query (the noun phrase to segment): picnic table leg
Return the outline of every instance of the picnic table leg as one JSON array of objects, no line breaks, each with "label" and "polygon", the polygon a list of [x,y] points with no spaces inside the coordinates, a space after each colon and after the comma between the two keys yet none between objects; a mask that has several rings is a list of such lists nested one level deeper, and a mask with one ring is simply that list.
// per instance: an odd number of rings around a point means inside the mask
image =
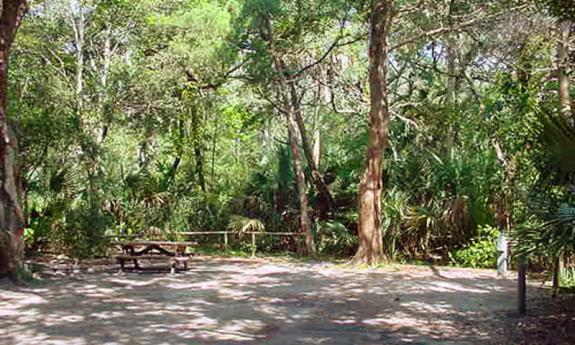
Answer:
[{"label": "picnic table leg", "polygon": [[120,273],[124,273],[124,266],[125,264],[124,259],[118,259],[120,266],[119,274]]},{"label": "picnic table leg", "polygon": [[134,258],[136,259],[133,259],[133,263],[135,268],[137,269],[141,268],[139,266],[138,259]]},{"label": "picnic table leg", "polygon": [[169,273],[174,274],[176,273],[176,270],[177,260],[175,259],[172,260],[171,268],[171,272]]}]

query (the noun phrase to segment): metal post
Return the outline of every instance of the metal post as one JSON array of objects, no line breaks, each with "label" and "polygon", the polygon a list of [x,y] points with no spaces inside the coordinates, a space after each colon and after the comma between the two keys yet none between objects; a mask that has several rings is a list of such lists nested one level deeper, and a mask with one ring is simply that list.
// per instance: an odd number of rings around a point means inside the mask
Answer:
[{"label": "metal post", "polygon": [[497,264],[497,268],[498,274],[502,275],[507,272],[508,252],[508,247],[507,242],[504,231],[501,231],[498,237],[497,242],[497,249],[498,253]]},{"label": "metal post", "polygon": [[256,236],[254,232],[251,233],[252,241],[252,257],[255,257],[256,253]]}]

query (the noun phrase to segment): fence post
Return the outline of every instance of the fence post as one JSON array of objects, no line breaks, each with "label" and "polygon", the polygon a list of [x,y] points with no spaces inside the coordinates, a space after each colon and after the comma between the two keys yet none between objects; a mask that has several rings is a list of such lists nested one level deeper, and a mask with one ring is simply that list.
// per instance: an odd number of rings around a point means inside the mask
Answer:
[{"label": "fence post", "polygon": [[224,247],[227,252],[228,249],[228,234],[226,231],[224,234]]},{"label": "fence post", "polygon": [[255,233],[253,232],[251,233],[252,241],[252,257],[255,257],[256,253],[256,240]]},{"label": "fence post", "polygon": [[507,272],[508,258],[508,246],[506,238],[504,231],[501,231],[497,239],[496,245],[498,253],[497,262],[497,270],[499,275],[503,275]]},{"label": "fence post", "polygon": [[518,281],[518,311],[520,316],[526,316],[526,277],[527,265],[526,260],[523,256],[519,257]]}]

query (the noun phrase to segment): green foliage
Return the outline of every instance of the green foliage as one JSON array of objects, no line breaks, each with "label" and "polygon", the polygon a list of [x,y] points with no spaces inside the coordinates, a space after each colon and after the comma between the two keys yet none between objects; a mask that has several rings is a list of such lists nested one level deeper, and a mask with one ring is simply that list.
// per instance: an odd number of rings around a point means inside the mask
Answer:
[{"label": "green foliage", "polygon": [[241,216],[236,215],[232,215],[229,222],[228,226],[228,230],[241,234],[248,232],[265,232],[265,225],[258,219],[253,219]]},{"label": "green foliage", "polygon": [[[369,111],[366,34],[370,1],[252,0],[81,1],[74,7],[55,0],[36,2],[20,28],[11,56],[8,115],[19,140],[23,204],[28,222],[26,240],[30,252],[52,250],[78,256],[98,255],[107,235],[135,235],[154,228],[167,238],[178,238],[181,231],[300,232],[293,157],[288,145],[285,117],[286,105],[278,87],[279,72],[272,57],[282,57],[284,78],[293,86],[309,140],[318,151],[318,169],[335,200],[335,206],[325,218],[318,212],[320,200],[304,158],[311,215],[320,254],[350,256],[357,248],[357,196],[367,140],[366,118]],[[413,12],[414,1],[396,1],[399,16],[387,38],[391,45],[401,45],[391,51],[388,80],[390,115],[388,147],[384,155],[382,219],[381,230],[386,255],[393,260],[425,260],[438,256],[461,266],[492,267],[494,229],[482,224],[504,224],[516,230],[519,252],[538,258],[573,252],[572,228],[573,136],[571,124],[559,116],[558,84],[551,73],[557,39],[547,25],[571,13],[565,1],[541,1],[548,13],[528,7],[509,15],[526,26],[524,31],[508,24],[509,1],[424,2]],[[261,238],[257,248],[273,251],[297,248],[296,240]],[[448,22],[453,28],[478,16],[491,19],[438,36],[425,34]],[[446,47],[456,48],[455,66],[450,66]],[[85,30],[83,43],[75,33],[82,23]],[[204,238],[202,244],[218,246],[217,240]],[[400,44],[420,34],[421,39]]]},{"label": "green foliage", "polygon": [[113,224],[113,218],[109,215],[101,213],[100,210],[91,209],[89,205],[82,204],[78,207],[68,211],[66,215],[66,223],[59,228],[54,233],[56,237],[55,242],[68,253],[74,257],[86,257],[95,256],[103,253],[104,246],[107,244],[104,238],[105,231]]},{"label": "green foliage", "polygon": [[316,238],[317,236],[317,248],[319,253],[323,255],[330,254],[352,254],[358,243],[357,236],[352,235],[343,224],[335,221],[328,221],[326,222],[319,222],[317,225]]},{"label": "green foliage", "polygon": [[518,239],[517,252],[521,255],[528,257],[544,257],[553,258],[559,255],[571,254],[575,252],[575,208],[566,206],[561,206],[556,214],[550,213],[546,213],[549,218],[546,222],[534,215],[517,229],[515,236]]},{"label": "green foliage", "polygon": [[543,4],[548,6],[551,12],[556,16],[562,18],[566,20],[575,20],[575,6],[572,1],[568,0],[542,0]]},{"label": "green foliage", "polygon": [[495,268],[497,260],[497,254],[496,241],[500,231],[490,226],[486,225],[478,228],[478,235],[472,239],[470,243],[459,249],[449,254],[450,258],[452,264],[457,266],[477,268]]},{"label": "green foliage", "polygon": [[408,193],[395,189],[390,189],[383,200],[382,219],[383,219],[382,228],[382,237],[386,256],[392,260],[396,260],[401,248],[404,221],[409,211],[409,203],[408,205],[409,197]]},{"label": "green foliage", "polygon": [[571,267],[566,267],[568,268],[563,268],[560,273],[560,287],[569,290],[571,290],[571,292],[575,292],[575,268]]}]

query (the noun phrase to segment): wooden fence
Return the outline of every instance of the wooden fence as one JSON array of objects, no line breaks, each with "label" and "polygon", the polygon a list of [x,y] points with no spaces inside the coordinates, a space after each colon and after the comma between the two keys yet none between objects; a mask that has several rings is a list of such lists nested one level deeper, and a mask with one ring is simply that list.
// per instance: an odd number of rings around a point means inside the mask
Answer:
[{"label": "wooden fence", "polygon": [[[178,235],[183,235],[191,237],[195,236],[216,235],[223,235],[224,239],[224,247],[226,251],[228,249],[229,237],[231,235],[239,236],[242,235],[250,235],[251,239],[251,254],[254,258],[257,250],[257,236],[279,236],[300,237],[305,235],[302,233],[278,232],[250,232],[252,231],[244,232],[220,231],[197,231],[193,232],[180,232],[174,233]],[[135,236],[127,236],[117,235],[115,236],[107,236],[108,238],[125,239],[133,239]]]},{"label": "wooden fence", "polygon": [[203,231],[199,232],[178,232],[177,234],[185,235],[190,237],[198,235],[224,235],[224,247],[227,251],[229,240],[229,235],[235,235],[237,236],[249,234],[251,237],[251,253],[252,257],[255,257],[257,246],[256,236],[282,236],[299,237],[305,235],[302,233],[276,232],[242,232],[220,231]]}]

